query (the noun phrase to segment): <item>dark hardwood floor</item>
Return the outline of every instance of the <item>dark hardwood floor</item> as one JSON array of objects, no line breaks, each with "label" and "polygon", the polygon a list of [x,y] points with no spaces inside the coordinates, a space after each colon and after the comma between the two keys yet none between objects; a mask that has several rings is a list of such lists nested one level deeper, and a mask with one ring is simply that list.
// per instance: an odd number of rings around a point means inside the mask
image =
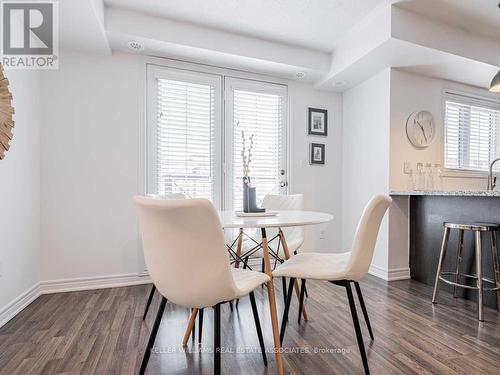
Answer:
[{"label": "dark hardwood floor", "polygon": [[[143,323],[142,315],[150,286],[139,286],[46,295],[40,297],[0,330],[0,374],[133,374],[137,372],[159,302],[157,295],[147,318]],[[432,289],[428,286],[414,281],[401,281],[389,283],[368,276],[361,283],[376,339],[371,343],[358,306],[371,372],[377,374],[498,374],[500,367],[500,314],[492,309],[485,309],[485,323],[476,321],[476,305],[471,301],[453,298],[442,292],[439,305],[430,305]],[[325,283],[308,282],[309,297],[306,303],[310,321],[297,324],[297,301],[294,299],[284,344],[285,349],[284,360],[288,374],[362,374],[362,367],[344,288]],[[155,347],[158,354],[152,354],[147,374],[212,374],[212,322],[213,312],[206,308],[203,341],[200,349],[191,341],[185,353],[180,345],[188,317],[188,310],[167,304]],[[239,308],[232,313],[226,304],[222,310],[222,344],[230,352],[222,354],[222,366],[224,374],[276,374],[274,354],[268,353],[269,366],[265,369],[260,353],[253,351],[259,346],[248,297],[240,301]],[[259,288],[256,297],[267,348],[272,349],[272,333],[265,289]],[[282,295],[278,292],[278,310],[282,313]],[[236,353],[245,349],[248,353]]]}]

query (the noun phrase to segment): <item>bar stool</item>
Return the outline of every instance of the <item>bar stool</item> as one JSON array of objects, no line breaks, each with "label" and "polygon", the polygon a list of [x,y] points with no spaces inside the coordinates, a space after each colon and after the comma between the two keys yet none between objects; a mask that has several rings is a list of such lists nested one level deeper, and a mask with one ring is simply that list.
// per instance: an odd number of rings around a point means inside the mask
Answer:
[{"label": "bar stool", "polygon": [[[463,224],[443,222],[444,230],[443,238],[432,299],[432,304],[436,303],[439,289],[439,280],[454,286],[454,297],[456,297],[457,287],[478,290],[478,317],[479,321],[484,321],[483,306],[483,290],[496,291],[497,297],[497,309],[500,309],[500,272],[497,249],[497,238],[496,233],[500,228],[500,224],[484,223],[465,223]],[[476,275],[465,274],[461,274],[460,269],[464,244],[464,231],[470,231],[474,232],[475,238],[475,251]],[[459,230],[459,245],[457,253],[455,272],[443,272],[443,266],[447,251],[450,232],[451,228]],[[494,271],[494,280],[483,277],[482,260],[482,243],[481,234],[485,232],[489,233],[490,237]],[[462,276],[476,280],[476,286],[471,286],[459,283]],[[495,285],[494,288],[483,289],[483,281]],[[454,281],[448,280],[444,277],[449,275],[456,276]]]}]

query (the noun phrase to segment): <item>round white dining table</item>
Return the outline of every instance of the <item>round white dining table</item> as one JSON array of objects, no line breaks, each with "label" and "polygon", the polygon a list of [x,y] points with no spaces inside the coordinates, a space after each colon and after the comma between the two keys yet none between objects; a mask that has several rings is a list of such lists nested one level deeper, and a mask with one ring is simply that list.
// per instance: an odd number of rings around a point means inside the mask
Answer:
[{"label": "round white dining table", "polygon": [[279,228],[310,225],[324,223],[333,220],[333,215],[327,213],[312,211],[291,211],[275,211],[277,215],[269,216],[237,216],[234,211],[218,211],[218,212],[223,228]]},{"label": "round white dining table", "polygon": [[[286,259],[290,258],[290,255],[285,237],[281,228],[319,224],[328,222],[333,220],[333,215],[327,213],[311,211],[298,211],[290,210],[288,211],[276,211],[276,215],[272,216],[237,216],[234,211],[218,211],[222,227],[226,229],[231,228],[239,228],[240,232],[237,239],[237,250],[236,252],[238,259],[241,255],[243,232],[243,228],[260,228],[262,236],[262,248],[264,256],[265,271],[271,278],[268,284],[268,295],[277,365],[279,374],[283,374],[284,370],[281,352],[281,347],[277,315],[274,285],[273,284],[272,271],[267,238],[266,228],[278,228],[279,232],[280,242],[283,248]],[[298,281],[295,284],[295,291],[298,297],[299,290]],[[304,306],[302,312],[305,320],[308,320]],[[238,262],[235,267],[239,267]]]}]

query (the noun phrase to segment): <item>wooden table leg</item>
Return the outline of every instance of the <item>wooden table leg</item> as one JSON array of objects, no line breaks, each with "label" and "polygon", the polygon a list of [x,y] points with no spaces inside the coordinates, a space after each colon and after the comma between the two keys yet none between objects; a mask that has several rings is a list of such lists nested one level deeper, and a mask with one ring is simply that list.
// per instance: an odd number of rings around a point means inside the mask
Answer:
[{"label": "wooden table leg", "polygon": [[[280,241],[283,247],[285,258],[286,259],[288,260],[290,258],[290,254],[286,240],[283,231],[280,229],[279,231]],[[300,290],[298,280],[295,280],[294,287],[298,300],[300,300]],[[308,319],[307,313],[306,311],[305,304],[302,308],[302,314],[305,321],[309,320]]]},{"label": "wooden table leg", "polygon": [[273,284],[272,272],[269,251],[267,239],[266,232],[265,228],[261,228],[262,236],[262,246],[264,257],[265,267],[265,271],[271,278],[267,284],[268,288],[267,287],[271,318],[274,340],[274,344],[276,352],[276,357],[278,372],[280,375],[284,374],[284,370],[281,349],[279,330],[278,323],[276,303],[275,296],[275,292]]},{"label": "wooden table leg", "polygon": [[194,308],[192,312],[189,320],[188,325],[185,332],[182,343],[183,346],[186,346],[190,336],[195,323],[197,314],[199,309],[195,308]]},{"label": "wooden table leg", "polygon": [[[236,255],[237,253],[238,260],[241,255],[242,249],[243,233],[243,229],[241,228],[240,227],[239,232],[237,246]],[[235,264],[235,268],[239,268],[239,261],[236,261]]]}]

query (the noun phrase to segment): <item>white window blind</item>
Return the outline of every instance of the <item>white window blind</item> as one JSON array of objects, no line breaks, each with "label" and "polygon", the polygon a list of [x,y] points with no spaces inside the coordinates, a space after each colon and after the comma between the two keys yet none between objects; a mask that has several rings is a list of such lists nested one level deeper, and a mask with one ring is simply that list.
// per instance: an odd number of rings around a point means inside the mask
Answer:
[{"label": "white window blind", "polygon": [[267,193],[286,193],[286,161],[287,87],[283,85],[202,72],[161,66],[150,64],[147,69],[147,85],[146,176],[146,193],[160,194],[182,193],[188,197],[203,197],[211,200],[218,209],[235,210],[242,209],[242,181],[243,175],[241,155],[241,130],[245,130],[247,139],[254,133],[253,159],[250,168],[252,183],[257,189],[259,204]]},{"label": "white window blind", "polygon": [[158,194],[182,193],[189,197],[201,197],[214,200],[214,164],[215,160],[214,149],[215,107],[215,87],[211,85],[171,79],[158,78],[157,85],[156,138],[156,176],[157,190]]},{"label": "white window blind", "polygon": [[[445,104],[445,149],[444,162],[445,168],[478,171],[487,171],[492,160],[500,155],[500,103],[468,97],[456,94],[447,94]],[[495,171],[500,171],[498,165]]]},{"label": "white window blind", "polygon": [[250,165],[250,174],[252,186],[257,187],[257,202],[261,203],[265,194],[280,194],[280,173],[283,163],[283,145],[284,107],[285,95],[239,89],[234,89],[232,93],[233,97],[233,117],[232,164],[233,168],[232,179],[232,205],[234,210],[242,210],[243,190],[243,173],[241,153],[242,149],[242,129],[245,133],[248,149],[250,136],[254,134],[254,144],[252,152],[252,161]]}]

